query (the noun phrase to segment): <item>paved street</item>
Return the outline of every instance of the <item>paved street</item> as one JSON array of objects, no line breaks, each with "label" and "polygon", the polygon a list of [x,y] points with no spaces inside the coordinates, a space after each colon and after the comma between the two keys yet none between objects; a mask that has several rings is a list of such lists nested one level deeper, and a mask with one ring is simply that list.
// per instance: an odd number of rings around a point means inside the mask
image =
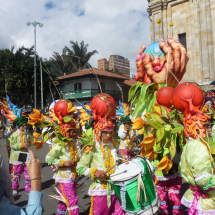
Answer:
[{"label": "paved street", "polygon": [[[56,214],[58,204],[58,200],[53,199],[48,195],[57,195],[56,190],[55,192],[54,186],[56,186],[53,179],[52,178],[54,173],[53,172],[49,166],[45,163],[45,157],[49,149],[47,144],[44,144],[43,148],[40,150],[36,151],[34,146],[33,145],[32,149],[36,155],[40,160],[42,165],[42,182],[43,180],[42,187],[42,191],[44,196],[43,199],[44,210],[43,214],[46,215]],[[90,207],[90,197],[86,194],[88,193],[88,189],[91,183],[91,179],[84,177],[86,178],[81,178],[78,183],[77,190],[77,194],[79,199],[79,203],[80,215],[87,215]],[[15,204],[23,208],[25,208],[27,204],[28,199],[28,195],[25,194],[24,189],[24,178],[22,175],[20,183],[20,187],[18,191],[18,193],[15,197]],[[1,144],[0,152],[2,155],[5,161],[8,161],[7,152],[4,139],[0,139],[0,146]],[[184,183],[183,185],[182,194],[185,192],[188,187],[188,183]],[[186,211],[185,214],[187,214]]]}]

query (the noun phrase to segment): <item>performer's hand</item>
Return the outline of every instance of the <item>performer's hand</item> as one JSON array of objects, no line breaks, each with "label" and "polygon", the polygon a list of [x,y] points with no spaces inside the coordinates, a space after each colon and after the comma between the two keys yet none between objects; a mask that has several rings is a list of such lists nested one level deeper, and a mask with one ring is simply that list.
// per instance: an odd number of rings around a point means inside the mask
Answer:
[{"label": "performer's hand", "polygon": [[69,160],[65,162],[64,163],[63,167],[71,167],[73,163],[72,160]]},{"label": "performer's hand", "polygon": [[101,179],[103,179],[106,175],[107,174],[103,171],[101,171],[97,170],[95,173],[95,177]]},{"label": "performer's hand", "polygon": [[27,148],[29,145],[29,143],[24,143],[22,147],[25,148]]},{"label": "performer's hand", "polygon": [[[41,176],[41,164],[38,158],[36,158],[34,154],[30,149],[29,152],[31,156],[31,161],[30,163],[26,162],[25,163],[26,166],[28,171],[28,176],[29,174],[30,179],[33,179],[31,182],[31,190],[34,191],[39,191],[40,193],[41,189],[41,185],[42,181]],[[35,180],[34,178],[36,178]]]}]

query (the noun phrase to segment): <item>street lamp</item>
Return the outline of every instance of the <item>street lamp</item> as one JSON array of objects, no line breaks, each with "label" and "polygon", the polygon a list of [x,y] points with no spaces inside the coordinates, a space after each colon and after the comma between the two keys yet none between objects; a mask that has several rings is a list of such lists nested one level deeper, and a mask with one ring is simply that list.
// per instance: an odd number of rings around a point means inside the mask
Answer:
[{"label": "street lamp", "polygon": [[27,22],[27,26],[30,26],[32,24],[34,27],[34,106],[36,110],[36,26],[39,25],[39,27],[43,27],[43,24],[35,21],[36,22]]}]

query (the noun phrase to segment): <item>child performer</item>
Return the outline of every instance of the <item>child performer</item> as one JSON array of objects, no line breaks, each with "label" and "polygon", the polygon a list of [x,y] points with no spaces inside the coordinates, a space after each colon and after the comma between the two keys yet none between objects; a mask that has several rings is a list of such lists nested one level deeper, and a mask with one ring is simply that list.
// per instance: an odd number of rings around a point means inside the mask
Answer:
[{"label": "child performer", "polygon": [[90,215],[94,214],[101,215],[123,215],[124,213],[116,196],[112,189],[110,184],[107,180],[110,174],[114,173],[114,168],[107,172],[106,171],[115,164],[118,159],[117,155],[116,148],[117,143],[113,139],[113,134],[114,126],[110,118],[115,116],[115,101],[109,94],[101,93],[94,97],[91,103],[92,117],[94,121],[93,128],[94,126],[94,132],[92,129],[92,140],[94,144],[89,146],[84,152],[81,157],[77,165],[77,171],[80,176],[89,176],[92,178],[93,182],[89,189],[88,193],[91,197],[91,204]]},{"label": "child performer", "polygon": [[[79,157],[76,145],[77,139],[77,132],[76,123],[73,118],[72,120],[66,123],[62,121],[60,124],[61,128],[61,136],[64,136],[69,139],[73,139],[70,141],[64,141],[64,144],[60,141],[54,144],[49,152],[46,157],[46,161],[49,165],[53,165],[56,167],[58,167],[53,177],[58,185],[61,193],[64,197],[67,203],[60,201],[58,205],[57,215],[61,215],[66,213],[67,209],[70,215],[79,215],[78,198],[76,192],[76,187],[78,179],[78,176],[76,172],[76,165],[78,161]],[[63,107],[66,103],[66,109],[70,101],[66,100],[60,100],[55,104],[56,108],[62,105]],[[59,115],[58,116],[60,119]]]},{"label": "child performer", "polygon": [[23,162],[18,161],[19,153],[20,152],[27,152],[28,147],[30,147],[32,142],[33,142],[33,136],[26,132],[26,131],[28,119],[24,116],[20,116],[15,119],[15,120],[13,124],[14,128],[16,126],[18,127],[17,131],[12,134],[9,138],[8,140],[10,143],[11,151],[9,164],[13,164],[13,177],[12,182],[13,194],[17,194],[17,191],[19,187],[19,183],[21,175],[24,171],[25,179],[25,193],[29,193],[31,189],[31,184],[29,176],[27,170],[27,168]]}]

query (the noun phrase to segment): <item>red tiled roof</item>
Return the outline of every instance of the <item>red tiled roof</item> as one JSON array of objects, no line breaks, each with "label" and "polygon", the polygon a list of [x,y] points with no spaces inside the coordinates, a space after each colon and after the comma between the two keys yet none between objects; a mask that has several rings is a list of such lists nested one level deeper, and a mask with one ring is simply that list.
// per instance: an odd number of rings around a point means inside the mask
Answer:
[{"label": "red tiled roof", "polygon": [[125,79],[124,84],[131,86],[135,85],[137,82],[135,79],[128,79],[130,80],[126,80]]},{"label": "red tiled roof", "polygon": [[93,68],[94,69],[90,68],[89,69],[85,69],[74,73],[68,75],[60,76],[56,78],[57,80],[64,79],[68,78],[81,76],[89,74],[91,71],[94,75],[95,74],[102,76],[117,78],[123,79],[124,80],[128,79],[127,77],[123,76],[113,73],[109,72],[99,69]]}]

